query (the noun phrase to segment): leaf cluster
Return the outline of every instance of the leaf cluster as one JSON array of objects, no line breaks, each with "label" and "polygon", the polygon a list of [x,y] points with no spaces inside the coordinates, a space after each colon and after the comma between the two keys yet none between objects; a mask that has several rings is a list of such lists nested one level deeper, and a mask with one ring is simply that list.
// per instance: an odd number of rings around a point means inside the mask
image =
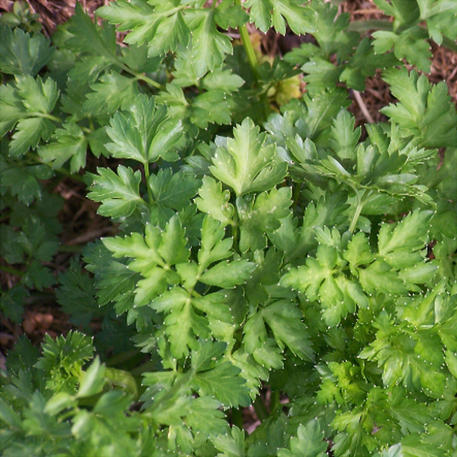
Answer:
[{"label": "leaf cluster", "polygon": [[[453,1],[375,1],[391,21],[367,36],[361,25],[338,13],[337,2],[282,0],[224,0],[210,4],[201,0],[117,0],[97,10],[94,22],[78,3],[73,17],[48,40],[19,7],[0,21],[0,154],[1,268],[12,279],[0,298],[0,308],[7,318],[20,323],[24,308],[38,299],[55,300],[77,329],[43,341],[40,351],[22,336],[7,356],[7,369],[0,377],[0,454],[7,456],[299,457],[400,457],[452,457],[456,455],[457,389],[456,185],[457,113],[444,82],[433,84],[422,73],[429,65],[428,39],[445,44],[457,37],[457,11]],[[63,201],[54,191],[64,178],[85,189],[111,230],[107,236],[77,247],[62,244],[59,214]],[[350,90],[363,90],[366,79],[380,69],[395,101],[381,110],[388,120],[359,127],[348,110]],[[247,22],[261,30],[312,35],[312,39],[282,57],[266,58],[247,32]],[[243,411],[252,404],[260,423],[250,435],[244,431]],[[67,270],[55,273],[52,262],[63,257],[68,260]],[[399,63],[404,59],[417,68],[408,70]],[[300,77],[306,84],[305,94],[300,89]]]}]

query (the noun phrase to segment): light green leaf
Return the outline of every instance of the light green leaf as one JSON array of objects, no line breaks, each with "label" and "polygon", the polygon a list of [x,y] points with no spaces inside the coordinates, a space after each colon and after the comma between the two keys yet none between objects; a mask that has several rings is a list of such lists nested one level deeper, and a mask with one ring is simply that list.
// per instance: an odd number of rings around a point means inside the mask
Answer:
[{"label": "light green leaf", "polygon": [[278,345],[282,348],[286,346],[290,349],[293,354],[303,359],[313,360],[313,351],[308,336],[308,332],[302,321],[303,317],[299,310],[294,303],[286,300],[277,301],[262,310],[262,315],[265,321],[270,328]]},{"label": "light green leaf", "polygon": [[115,114],[106,130],[112,142],[107,144],[106,147],[114,157],[132,159],[145,164],[162,158],[169,161],[178,160],[177,150],[183,145],[182,125],[181,121],[168,118],[165,106],[156,107],[153,99],[143,95],[139,95],[130,107],[128,112]]},{"label": "light green leaf", "polygon": [[105,366],[101,364],[98,355],[94,360],[90,366],[82,375],[79,388],[77,395],[78,398],[87,397],[94,395],[100,392],[105,384],[105,380],[104,376],[105,372]]},{"label": "light green leaf", "polygon": [[82,107],[84,113],[88,116],[98,116],[102,117],[111,115],[120,109],[127,109],[138,94],[139,93],[136,80],[132,78],[121,75],[117,72],[111,71],[103,74],[96,83],[91,85],[92,92],[88,93]]},{"label": "light green leaf", "polygon": [[148,52],[150,56],[161,55],[169,51],[175,51],[181,46],[186,47],[189,41],[190,33],[183,16],[182,12],[183,8],[176,8],[174,2],[167,1],[158,6],[144,0],[136,0],[134,5],[125,0],[119,0],[97,10],[97,15],[109,21],[110,23],[118,25],[119,31],[128,31],[125,39],[125,43],[141,45],[144,44],[148,46]]},{"label": "light green leaf", "polygon": [[139,192],[139,188],[141,181],[141,174],[138,170],[134,172],[130,167],[126,167],[119,165],[116,173],[112,170],[108,168],[97,168],[98,175],[92,174],[92,183],[90,187],[90,191],[87,196],[91,199],[102,204],[97,211],[101,216],[118,218],[131,216],[134,211],[146,211],[146,205]]},{"label": "light green leaf", "polygon": [[234,208],[230,201],[230,190],[222,190],[222,185],[211,177],[207,176],[203,176],[202,185],[198,192],[200,196],[194,200],[199,210],[210,215],[215,219],[223,223],[223,225],[228,225],[233,223],[234,212]]},{"label": "light green leaf", "polygon": [[248,0],[246,3],[250,10],[250,18],[253,23],[265,33],[272,25],[277,31],[283,35],[286,33],[286,23],[290,27],[293,32],[298,35],[302,34],[311,33],[315,30],[310,13],[299,0]]},{"label": "light green leaf", "polygon": [[256,267],[255,264],[246,260],[235,260],[230,262],[221,262],[209,269],[201,275],[200,280],[202,282],[209,285],[218,286],[224,288],[231,288],[246,282],[251,276]]},{"label": "light green leaf", "polygon": [[306,425],[300,424],[297,431],[297,436],[290,439],[289,449],[280,449],[278,453],[278,457],[325,457],[327,454],[327,443],[324,439],[324,435],[320,428],[319,422],[315,419],[308,422]]},{"label": "light green leaf", "polygon": [[266,144],[266,133],[260,133],[260,129],[248,118],[234,129],[234,138],[227,139],[226,145],[218,147],[213,158],[213,164],[210,168],[213,175],[224,183],[233,188],[238,196],[251,192],[270,189],[284,178],[288,166],[279,159],[274,144]]},{"label": "light green leaf", "polygon": [[35,76],[49,61],[53,53],[53,49],[46,38],[42,34],[30,35],[18,27],[13,31],[5,25],[0,25],[0,72],[13,75],[28,75]]},{"label": "light green leaf", "polygon": [[199,269],[201,271],[205,270],[208,266],[217,261],[223,260],[231,256],[233,253],[231,249],[233,244],[233,238],[228,238],[224,239],[225,232],[221,223],[207,215],[203,221],[201,233],[201,247],[198,253]]},{"label": "light green leaf", "polygon": [[232,47],[230,39],[224,34],[218,31],[214,18],[214,8],[205,10],[195,11],[190,14],[189,27],[192,31],[191,34],[192,38],[191,43],[192,50],[191,55],[199,77],[203,76],[206,72],[220,66],[223,62],[226,55],[232,53]]},{"label": "light green leaf", "polygon": [[50,163],[53,168],[61,168],[66,161],[70,160],[70,169],[71,173],[75,173],[86,166],[86,155],[88,142],[81,128],[75,123],[65,123],[62,127],[54,132],[52,139],[54,142],[42,146],[38,149],[38,153],[44,163]]},{"label": "light green leaf", "polygon": [[152,174],[149,179],[148,184],[154,198],[154,203],[160,207],[164,207],[179,210],[189,205],[192,197],[196,194],[200,182],[191,174],[180,171],[174,172],[169,168],[161,168],[156,175]]}]

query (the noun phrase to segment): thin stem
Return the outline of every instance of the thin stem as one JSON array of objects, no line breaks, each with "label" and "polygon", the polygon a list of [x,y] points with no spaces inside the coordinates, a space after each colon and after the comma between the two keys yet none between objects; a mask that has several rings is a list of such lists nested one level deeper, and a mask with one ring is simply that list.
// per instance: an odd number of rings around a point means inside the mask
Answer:
[{"label": "thin stem", "polygon": [[143,74],[136,74],[135,77],[139,80],[141,80],[154,87],[160,90],[164,89],[163,85],[155,81]]},{"label": "thin stem", "polygon": [[141,80],[145,82],[151,86],[157,89],[162,90],[164,87],[159,83],[146,76],[144,73],[138,73],[131,69],[126,65],[119,59],[116,58],[116,63],[127,73],[128,73],[136,78],[136,79]]},{"label": "thin stem", "polygon": [[259,395],[255,400],[253,405],[257,416],[258,418],[261,422],[268,418],[268,412],[262,399]]},{"label": "thin stem", "polygon": [[152,204],[153,204],[154,200],[153,196],[152,191],[149,185],[150,172],[149,168],[149,164],[150,163],[146,162],[144,163],[143,163],[145,178],[148,196],[149,203]]},{"label": "thin stem", "polygon": [[52,115],[48,113],[34,112],[33,112],[29,114],[31,115],[29,116],[35,117],[39,117],[43,118],[48,119],[55,122],[62,123],[62,119],[59,118],[59,117]]},{"label": "thin stem", "polygon": [[245,24],[244,24],[239,27],[239,29],[241,40],[248,58],[249,63],[256,79],[258,79],[258,72],[257,68],[258,66],[258,62],[256,54],[251,41],[249,35],[247,28]]},{"label": "thin stem", "polygon": [[358,196],[357,201],[357,206],[350,225],[349,230],[350,233],[353,233],[355,229],[362,210],[364,205],[364,203],[363,198]]},{"label": "thin stem", "polygon": [[276,409],[280,407],[281,406],[280,399],[280,392],[277,390],[273,391],[272,391],[271,395],[270,408],[270,414],[271,414],[276,411]]},{"label": "thin stem", "polygon": [[362,33],[367,31],[376,29],[377,30],[392,31],[393,27],[392,23],[386,20],[359,20],[357,21],[352,21],[348,26],[347,30],[350,31]]},{"label": "thin stem", "polygon": [[197,298],[201,298],[203,296],[193,289],[192,290],[192,291],[189,293],[193,296]]},{"label": "thin stem", "polygon": [[[245,23],[239,27],[239,31],[242,43],[244,48],[247,55],[248,60],[256,80],[258,79],[258,61]],[[237,4],[241,7],[241,0],[237,0]]]}]

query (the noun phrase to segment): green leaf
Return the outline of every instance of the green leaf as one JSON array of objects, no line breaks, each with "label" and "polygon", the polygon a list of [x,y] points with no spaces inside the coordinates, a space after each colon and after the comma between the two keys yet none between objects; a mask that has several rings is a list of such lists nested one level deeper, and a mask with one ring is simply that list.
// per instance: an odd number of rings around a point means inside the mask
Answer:
[{"label": "green leaf", "polygon": [[52,175],[52,171],[48,166],[39,164],[26,166],[20,163],[8,162],[0,159],[0,189],[2,194],[8,192],[15,197],[21,202],[28,206],[34,201],[41,198],[43,194],[43,190],[38,180],[49,179]]},{"label": "green leaf", "polygon": [[454,377],[457,378],[457,357],[456,353],[449,350],[447,350],[445,356],[446,363],[449,370]]},{"label": "green leaf", "polygon": [[51,47],[47,39],[41,34],[31,35],[25,32],[19,27],[12,30],[5,25],[0,24],[0,72],[13,75],[28,75],[35,76],[49,61],[54,51]]},{"label": "green leaf", "polygon": [[17,77],[16,87],[19,94],[26,109],[34,113],[47,114],[53,110],[56,104],[59,94],[56,82],[52,78],[47,78],[44,82],[40,77],[34,78],[30,76]]},{"label": "green leaf", "polygon": [[156,297],[165,292],[168,284],[174,284],[177,275],[169,267],[173,265],[186,262],[189,256],[189,251],[186,244],[185,232],[176,214],[168,222],[163,232],[158,228],[148,223],[145,228],[145,236],[135,233],[125,237],[106,238],[102,241],[115,257],[127,257],[133,259],[129,264],[129,269],[142,274],[144,279],[139,281],[135,290],[135,305],[142,306],[148,304]]},{"label": "green leaf", "polygon": [[426,40],[426,31],[417,26],[404,31],[399,34],[387,31],[377,31],[372,35],[375,39],[373,45],[376,54],[389,52],[393,48],[395,57],[399,60],[405,59],[412,64],[417,66],[418,69],[427,72],[430,70],[430,60],[432,56],[428,42]]},{"label": "green leaf", "polygon": [[235,426],[231,427],[230,434],[223,435],[219,435],[212,440],[213,443],[217,450],[221,452],[217,457],[245,457],[245,438],[244,431]]},{"label": "green leaf", "polygon": [[237,196],[256,191],[261,191],[269,189],[282,180],[286,173],[287,167],[286,163],[281,162],[273,144],[266,144],[266,134],[261,132],[251,119],[246,119],[234,129],[234,139],[228,138],[225,145],[218,147],[213,158],[213,165],[209,168],[214,176],[234,189]]},{"label": "green leaf", "polygon": [[45,412],[51,415],[56,415],[66,409],[72,407],[75,403],[75,397],[65,392],[60,392],[53,395],[47,402],[45,408]]},{"label": "green leaf", "polygon": [[270,328],[278,345],[282,348],[286,346],[290,349],[293,354],[303,359],[313,360],[313,351],[308,336],[308,332],[302,321],[302,316],[298,308],[289,301],[284,300],[277,301],[262,310],[262,315],[265,321]]},{"label": "green leaf", "polygon": [[211,72],[207,73],[207,74],[202,80],[202,85],[205,89],[210,90],[215,90],[219,89],[228,92],[233,92],[240,88],[244,84],[244,80],[238,75],[232,72],[232,70],[220,68],[216,68]]},{"label": "green leaf", "polygon": [[138,170],[134,172],[130,167],[126,167],[119,165],[117,169],[117,173],[108,168],[97,168],[98,175],[92,174],[92,183],[88,194],[88,198],[101,203],[97,211],[101,216],[117,218],[130,216],[136,211],[142,212],[146,210],[146,204],[140,195],[139,188],[141,181],[141,174]]},{"label": "green leaf", "polygon": [[115,32],[113,28],[109,26],[101,27],[97,26],[91,19],[89,15],[84,12],[80,3],[76,3],[74,14],[69,21],[69,31],[72,35],[69,41],[69,45],[82,52],[104,58],[115,63],[117,59],[116,55],[117,49]]},{"label": "green leaf", "polygon": [[360,138],[361,132],[360,127],[354,129],[355,120],[351,114],[346,110],[341,110],[338,114],[333,123],[330,141],[331,146],[340,159],[355,159],[356,149]]},{"label": "green leaf", "polygon": [[400,102],[396,104],[390,104],[381,111],[401,127],[404,136],[412,136],[420,140],[420,144],[428,148],[454,146],[457,140],[457,115],[456,110],[449,97],[447,87],[443,81],[433,87],[424,75],[419,76],[414,70],[409,75],[407,70],[392,70],[384,72],[384,79],[390,85],[392,93]]},{"label": "green leaf", "polygon": [[168,118],[165,106],[156,107],[153,99],[143,95],[139,95],[126,113],[116,113],[110,121],[110,125],[106,130],[112,142],[107,144],[106,147],[114,157],[119,158],[133,159],[144,164],[162,159],[169,161],[174,161],[178,159],[177,151],[182,147],[184,138],[182,134],[183,128],[181,120]]},{"label": "green leaf", "polygon": [[113,71],[102,74],[98,81],[90,86],[92,91],[87,94],[86,99],[83,103],[82,108],[86,116],[103,117],[110,116],[120,109],[127,109],[138,94],[139,93],[136,81],[135,79],[123,76]]},{"label": "green leaf", "polygon": [[158,252],[166,262],[170,265],[176,264],[187,261],[189,255],[189,251],[186,245],[185,229],[183,228],[179,219],[177,216],[173,216],[167,224],[163,233],[161,242],[158,248]]},{"label": "green leaf", "polygon": [[125,43],[141,45],[145,43],[148,47],[148,52],[150,56],[154,56],[163,54],[169,51],[176,51],[180,46],[185,47],[189,42],[190,32],[182,13],[183,8],[176,8],[173,2],[167,1],[158,6],[154,6],[151,3],[144,0],[136,0],[134,4],[124,0],[120,0],[116,2],[98,9],[96,14],[112,23],[117,24],[120,31],[129,31],[126,36]]},{"label": "green leaf", "polygon": [[428,226],[432,214],[428,211],[414,211],[408,215],[396,224],[382,224],[378,237],[378,247],[379,253],[390,265],[401,268],[409,266],[424,256],[420,253],[425,247],[428,235]]},{"label": "green leaf", "polygon": [[256,267],[255,264],[246,260],[234,260],[230,262],[221,262],[207,270],[201,275],[200,280],[202,282],[209,285],[218,286],[224,288],[231,288],[237,285],[244,284],[251,276]]},{"label": "green leaf", "polygon": [[286,23],[290,27],[293,32],[298,35],[314,32],[314,25],[309,10],[305,8],[299,0],[281,0],[277,1],[267,0],[248,0],[246,3],[250,10],[250,19],[262,32],[267,32],[272,25],[278,33],[285,35],[286,31]]},{"label": "green leaf", "polygon": [[256,199],[249,204],[241,198],[237,199],[237,206],[240,222],[240,249],[243,253],[250,249],[251,250],[262,249],[266,247],[267,241],[265,235],[269,235],[280,226],[280,220],[290,214],[289,208],[292,204],[292,191],[290,187],[282,187],[278,189],[274,188],[270,192],[265,191],[257,195]]},{"label": "green leaf", "polygon": [[20,418],[14,410],[0,397],[0,420],[5,424],[10,427],[19,428],[21,424]]},{"label": "green leaf", "polygon": [[67,270],[59,275],[59,287],[56,291],[56,298],[58,303],[66,314],[70,315],[71,322],[85,329],[89,328],[90,321],[99,313],[98,305],[95,299],[95,286],[93,278],[84,273],[80,264],[79,258],[75,256],[71,258],[70,264]]},{"label": "green leaf", "polygon": [[[17,157],[24,155],[30,148],[35,148],[41,139],[47,139],[54,127],[53,122],[49,119],[58,99],[59,93],[56,83],[50,78],[43,82],[40,77],[34,78],[29,75],[17,77],[16,87],[6,86],[0,91],[0,130],[2,134],[16,126],[16,130],[10,142],[10,155]],[[3,123],[4,129],[1,129]]]},{"label": "green leaf", "polygon": [[199,350],[192,351],[192,367],[195,373],[192,378],[192,382],[202,396],[213,396],[227,406],[236,406],[249,404],[250,400],[244,380],[240,375],[241,370],[228,361],[221,359],[226,346],[222,343],[207,343],[201,343]]},{"label": "green leaf", "polygon": [[[231,124],[232,112],[235,106],[229,95],[223,90],[216,89],[203,92],[192,100],[190,119],[191,121],[201,128],[206,128],[208,124],[212,123],[220,125]],[[218,110],[214,110],[214,106],[218,106]]]},{"label": "green leaf", "polygon": [[75,123],[65,123],[63,127],[55,131],[52,138],[54,142],[50,144],[43,145],[38,149],[38,153],[44,163],[50,163],[53,168],[61,168],[66,161],[70,160],[70,170],[72,174],[77,172],[86,165],[86,155],[88,142],[81,128]]},{"label": "green leaf", "polygon": [[238,4],[236,0],[222,0],[217,6],[215,13],[214,19],[218,26],[225,30],[238,27],[244,24],[248,21],[249,17],[240,4]]},{"label": "green leaf", "polygon": [[86,246],[83,260],[87,263],[86,269],[95,275],[98,302],[100,306],[113,305],[115,312],[119,315],[131,309],[134,304],[134,296],[135,286],[139,276],[136,272],[129,270],[127,266],[120,262],[114,260],[112,255],[106,247],[101,242]]},{"label": "green leaf", "polygon": [[222,190],[222,186],[221,183],[208,176],[203,176],[202,185],[198,192],[199,197],[194,200],[199,210],[210,215],[215,219],[221,222],[225,226],[233,223],[234,212],[235,210],[232,204],[230,202],[230,190]]},{"label": "green leaf", "polygon": [[104,376],[105,372],[105,366],[100,364],[100,360],[97,356],[87,370],[83,374],[81,378],[79,389],[76,396],[80,398],[84,397],[88,397],[96,394],[100,392],[105,384],[105,380]]},{"label": "green leaf", "polygon": [[226,55],[232,53],[232,47],[230,39],[224,34],[218,31],[214,19],[214,10],[207,9],[193,12],[190,16],[189,27],[192,31],[192,39],[191,44],[192,48],[191,55],[193,62],[196,67],[198,76],[202,76],[209,70],[219,67],[223,62]]},{"label": "green leaf", "polygon": [[169,168],[161,168],[157,174],[150,176],[148,184],[154,198],[154,203],[160,207],[171,208],[176,210],[180,210],[190,204],[192,198],[197,192],[198,187],[200,183],[195,177],[190,174],[181,171],[175,172]]},{"label": "green leaf", "polygon": [[318,420],[311,420],[306,425],[300,424],[297,431],[297,436],[290,439],[289,449],[279,449],[278,457],[326,457],[327,443],[324,439],[324,435],[320,428]]},{"label": "green leaf", "polygon": [[164,320],[165,332],[169,338],[171,351],[174,356],[180,358],[187,355],[189,348],[194,348],[197,343],[196,337],[204,338],[208,338],[210,334],[207,319],[197,312],[198,306],[194,310],[193,302],[188,292],[178,287],[177,287],[163,294],[152,302],[151,306],[158,311],[167,313]]},{"label": "green leaf", "polygon": [[232,249],[233,239],[229,238],[223,239],[225,234],[224,229],[221,223],[211,217],[206,216],[203,221],[201,233],[201,248],[199,249],[198,256],[199,267],[200,271],[204,270],[210,265],[217,261],[223,260],[233,255]]}]

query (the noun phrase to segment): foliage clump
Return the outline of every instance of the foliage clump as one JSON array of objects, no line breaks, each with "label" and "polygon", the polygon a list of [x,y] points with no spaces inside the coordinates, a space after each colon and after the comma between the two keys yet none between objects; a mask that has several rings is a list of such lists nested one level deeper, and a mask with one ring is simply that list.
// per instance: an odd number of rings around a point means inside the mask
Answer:
[{"label": "foliage clump", "polygon": [[[27,21],[0,20],[0,120],[1,268],[18,277],[14,287],[1,293],[0,308],[11,321],[20,321],[27,298],[56,288],[56,300],[79,330],[43,342],[40,352],[23,337],[8,354],[7,371],[0,376],[0,452],[5,456],[71,456],[334,457],[457,456],[457,296],[455,263],[457,220],[455,177],[457,140],[457,114],[444,82],[433,86],[422,72],[430,68],[429,40],[454,48],[457,35],[457,6],[453,2],[417,0],[375,2],[391,19],[367,37],[362,24],[351,22],[332,2],[284,0],[224,0],[207,5],[202,1],[117,0],[98,10],[99,26],[77,6],[73,18],[48,39]],[[117,233],[85,245],[69,262],[68,270],[56,276],[48,263],[62,249],[58,216],[62,203],[50,189],[63,175],[87,185],[87,197],[99,204],[98,213],[111,221]],[[388,121],[357,126],[348,109],[350,91],[364,89],[366,78],[379,70],[396,100],[382,110]],[[247,22],[264,32],[270,29],[314,37],[282,58],[264,59],[249,39]],[[261,423],[250,436],[243,431],[242,409],[254,403]],[[122,47],[116,39],[116,31],[125,32]],[[299,93],[300,78],[306,82],[306,93]],[[270,402],[264,403],[263,388],[269,389]],[[102,328],[93,336],[92,320]]]}]

